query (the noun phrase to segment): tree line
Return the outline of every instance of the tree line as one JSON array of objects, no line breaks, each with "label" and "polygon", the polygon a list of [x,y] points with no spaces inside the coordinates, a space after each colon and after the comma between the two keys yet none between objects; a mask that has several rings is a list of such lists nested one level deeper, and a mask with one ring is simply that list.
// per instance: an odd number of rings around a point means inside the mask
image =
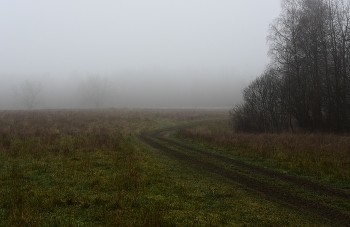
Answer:
[{"label": "tree line", "polygon": [[298,129],[310,131],[349,132],[350,128],[350,0],[282,0],[282,9],[280,15],[270,25],[268,38],[271,61],[262,75],[249,84],[243,91],[243,103],[235,107],[231,112],[232,127],[238,131],[255,132],[273,132],[288,131]]},{"label": "tree line", "polygon": [[[78,88],[77,87],[78,92],[77,92],[79,96],[83,101],[92,105],[96,108],[101,108],[106,98],[108,90],[108,82],[106,78],[103,78],[98,75],[91,75],[82,80]],[[13,87],[13,91],[15,99],[17,99],[22,106],[30,110],[35,108],[39,103],[40,93],[43,91],[44,87],[40,81],[29,79],[23,81],[17,86]]]}]

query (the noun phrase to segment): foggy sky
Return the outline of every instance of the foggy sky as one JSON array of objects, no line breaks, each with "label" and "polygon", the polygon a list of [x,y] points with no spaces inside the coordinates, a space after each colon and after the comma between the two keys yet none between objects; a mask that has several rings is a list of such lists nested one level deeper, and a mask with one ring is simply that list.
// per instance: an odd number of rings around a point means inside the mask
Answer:
[{"label": "foggy sky", "polygon": [[114,0],[106,1],[85,0],[73,1],[64,0],[56,1],[34,0],[28,1],[0,0],[0,75],[1,79],[0,92],[0,109],[18,108],[18,104],[12,103],[11,88],[26,78],[33,78],[42,82],[44,86],[42,108],[74,108],[79,101],[75,94],[76,87],[87,74],[98,74],[109,79],[111,92],[106,107],[231,107],[239,100],[241,91],[252,79],[261,74],[268,61],[266,37],[268,33],[268,25],[278,16],[280,9],[280,0],[168,0],[128,0],[120,1]]}]

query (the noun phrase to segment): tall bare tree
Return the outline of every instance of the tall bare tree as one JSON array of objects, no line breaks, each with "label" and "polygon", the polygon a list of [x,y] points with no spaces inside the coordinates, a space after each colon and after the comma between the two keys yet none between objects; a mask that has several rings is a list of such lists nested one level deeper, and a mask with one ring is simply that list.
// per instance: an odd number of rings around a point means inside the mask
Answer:
[{"label": "tall bare tree", "polygon": [[107,94],[107,80],[103,78],[102,79],[99,75],[95,75],[93,76],[89,76],[84,80],[81,83],[79,89],[79,94],[83,100],[95,106],[95,108],[101,108],[106,98]]},{"label": "tall bare tree", "polygon": [[27,109],[32,109],[37,105],[39,101],[38,102],[39,95],[43,89],[41,82],[29,79],[25,80],[26,81],[21,82],[19,86],[18,87],[14,87],[13,90],[15,98],[19,100]]},{"label": "tall bare tree", "polygon": [[[233,112],[252,117],[249,121],[243,117],[234,119],[244,119],[244,122],[249,122],[250,127],[256,127],[257,131],[266,130],[271,131],[271,126],[285,129],[286,117],[290,120],[287,128],[293,129],[295,125],[304,129],[316,131],[328,131],[339,132],[350,131],[350,0],[282,0],[282,10],[280,16],[274,20],[270,27],[270,32],[268,39],[270,46],[269,53],[272,61],[274,76],[266,74],[252,82],[244,92],[244,104],[239,106]],[[266,102],[266,100],[274,100],[281,104],[277,109],[282,113],[278,115],[280,120],[276,121],[277,115],[272,112],[276,107],[273,102]],[[274,95],[270,95],[269,91],[273,91]]]},{"label": "tall bare tree", "polygon": [[244,105],[239,105],[231,111],[233,127],[241,131],[258,132],[262,132],[266,131],[273,132],[279,132],[286,124],[287,119],[286,116],[286,111],[281,99],[281,80],[277,72],[272,68],[268,68],[261,76],[257,78],[247,87],[243,90]]},{"label": "tall bare tree", "polygon": [[271,26],[269,39],[270,43],[270,54],[275,64],[277,64],[284,79],[285,90],[289,91],[288,96],[288,103],[290,116],[297,120],[300,127],[312,130],[322,130],[343,131],[349,129],[349,80],[348,82],[349,70],[345,69],[348,62],[350,35],[349,25],[350,19],[349,0],[282,0],[282,14],[274,22]]}]

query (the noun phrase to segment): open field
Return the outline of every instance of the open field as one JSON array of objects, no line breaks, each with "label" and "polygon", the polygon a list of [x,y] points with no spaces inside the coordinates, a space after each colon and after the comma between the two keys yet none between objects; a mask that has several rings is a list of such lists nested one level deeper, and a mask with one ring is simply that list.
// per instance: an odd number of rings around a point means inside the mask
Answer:
[{"label": "open field", "polygon": [[[178,134],[181,138],[217,149],[221,149],[226,150],[228,155],[240,155],[264,161],[268,161],[275,168],[279,168],[283,171],[292,172],[298,174],[310,175],[310,177],[317,177],[321,180],[331,183],[335,183],[350,182],[350,135],[342,135],[319,133],[321,134],[307,133],[292,133],[272,134],[264,133],[258,134],[240,133],[236,133],[230,130],[228,119],[223,121],[192,127],[183,128]],[[349,185],[344,185],[344,187],[349,187]]]},{"label": "open field", "polygon": [[[0,226],[298,226],[346,226],[350,218],[349,147],[345,148],[350,139],[344,136],[326,135],[308,135],[316,141],[323,141],[328,147],[319,142],[312,145],[306,143],[305,135],[244,135],[231,133],[227,127],[228,110],[178,109],[110,109],[106,110],[53,110],[31,111],[0,111]],[[318,153],[316,144],[323,147]]]}]

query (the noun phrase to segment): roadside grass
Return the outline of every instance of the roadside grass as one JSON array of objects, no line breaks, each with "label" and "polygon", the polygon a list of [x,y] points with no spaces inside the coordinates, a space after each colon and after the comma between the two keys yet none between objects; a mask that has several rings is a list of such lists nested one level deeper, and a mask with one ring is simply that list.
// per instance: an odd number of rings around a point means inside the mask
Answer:
[{"label": "roadside grass", "polygon": [[176,226],[331,226],[331,223],[326,224],[324,221],[305,211],[286,206],[268,198],[265,195],[258,193],[228,179],[209,172],[205,169],[200,169],[196,166],[191,166],[185,161],[178,160],[168,156],[161,151],[152,148],[148,149],[146,148],[150,158],[145,159],[150,161],[146,163],[150,175],[146,178],[151,180],[144,192],[144,196],[156,201],[168,210],[163,215],[165,220],[171,220],[175,222]]},{"label": "roadside grass", "polygon": [[178,160],[168,156],[161,151],[150,148],[146,149],[145,153],[149,155],[148,161],[142,164],[148,170],[146,175],[147,183],[142,199],[146,198],[162,208],[164,220],[173,223],[177,226],[329,226],[317,217],[304,211],[286,206],[283,204],[276,203],[263,195],[247,189],[243,186],[218,175],[210,173],[201,167],[191,166],[185,161]]},{"label": "roadside grass", "polygon": [[136,138],[140,132],[197,120],[222,117],[227,115],[226,111],[210,110],[159,110],[147,109],[137,110],[123,109],[119,110],[110,109],[106,110],[53,110],[31,111],[0,111],[0,226],[183,226],[325,226],[317,218],[302,211],[280,205],[235,183],[167,156],[160,151],[151,148]]},{"label": "roadside grass", "polygon": [[214,148],[219,151],[224,150],[226,156],[233,155],[248,160],[264,165],[268,164],[269,167],[296,174],[301,174],[319,181],[335,185],[344,189],[350,190],[350,135],[321,134],[314,134],[301,133],[295,134],[291,133],[271,134],[260,134],[236,133],[230,130],[228,122],[224,120],[219,122],[213,122],[208,124],[182,129],[177,135],[178,137],[200,144],[205,147]]},{"label": "roadside grass", "polygon": [[[329,207],[332,207],[345,213],[349,214],[350,208],[349,199],[335,197],[333,196],[326,196],[324,191],[319,191],[314,189],[310,190],[308,186],[302,184],[296,186],[294,182],[287,181],[280,179],[274,174],[268,175],[260,172],[259,170],[245,169],[230,162],[231,158],[227,159],[227,162],[220,159],[219,160],[209,154],[218,154],[222,157],[226,156],[222,151],[215,149],[212,150],[197,146],[195,144],[185,143],[185,148],[181,146],[183,141],[177,141],[173,133],[163,133],[162,139],[164,135],[172,139],[168,140],[180,143],[170,143],[173,149],[182,154],[195,159],[199,160],[203,163],[216,166],[225,170],[230,171],[234,174],[238,174],[263,183],[276,187],[277,190],[281,190],[285,193],[289,193],[292,195],[322,204]],[[231,156],[235,161],[239,160],[247,163],[247,159],[248,158],[242,159],[236,156]],[[265,170],[267,167],[270,168],[270,164],[266,165],[266,161],[258,163],[263,166],[262,170]],[[193,149],[199,149],[208,154],[208,156],[195,150],[188,149],[188,147],[193,147]],[[251,158],[248,162],[256,166],[257,162]],[[167,145],[168,141],[160,140],[159,143]],[[282,176],[287,176],[285,172],[283,172]]]},{"label": "roadside grass", "polygon": [[51,110],[29,111],[0,111],[0,226],[171,226],[173,222],[167,223],[163,218],[164,208],[160,208],[158,203],[144,199],[143,192],[148,186],[148,180],[145,176],[149,169],[143,169],[142,164],[148,158],[137,142],[135,135],[143,131],[183,122],[220,115],[220,111],[184,110],[154,110],[150,109],[134,110],[126,109],[118,110],[111,109],[107,110]]}]

